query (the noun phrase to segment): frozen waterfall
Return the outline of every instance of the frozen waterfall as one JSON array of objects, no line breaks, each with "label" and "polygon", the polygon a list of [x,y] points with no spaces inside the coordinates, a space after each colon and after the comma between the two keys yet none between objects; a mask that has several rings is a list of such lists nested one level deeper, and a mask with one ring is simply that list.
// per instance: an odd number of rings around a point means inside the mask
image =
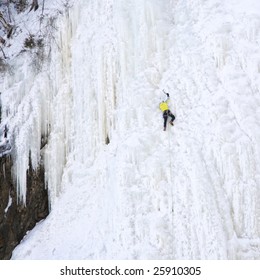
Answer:
[{"label": "frozen waterfall", "polygon": [[[221,0],[149,0],[113,1],[79,0],[57,23],[57,31],[48,64],[39,73],[27,61],[26,53],[13,61],[13,73],[6,77],[2,96],[3,118],[9,122],[14,141],[15,171],[21,200],[25,203],[26,191],[26,175],[30,155],[34,169],[43,159],[46,181],[49,191],[52,211],[48,218],[29,233],[14,252],[13,259],[239,259],[260,258],[260,176],[260,129],[259,65],[260,14],[250,9],[244,9],[247,1],[236,1],[236,9],[232,8],[233,0],[223,4]],[[163,131],[163,121],[158,105],[163,89],[169,91],[171,96],[171,108],[176,117],[175,126]],[[251,0],[251,4],[259,8],[257,1]],[[43,148],[43,138],[47,139]]]}]

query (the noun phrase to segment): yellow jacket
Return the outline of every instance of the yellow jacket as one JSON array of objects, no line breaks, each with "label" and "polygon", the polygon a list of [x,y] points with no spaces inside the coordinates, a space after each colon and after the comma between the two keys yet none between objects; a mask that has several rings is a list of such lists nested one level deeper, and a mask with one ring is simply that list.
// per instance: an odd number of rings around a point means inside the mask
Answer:
[{"label": "yellow jacket", "polygon": [[167,100],[160,103],[159,106],[160,109],[163,113],[164,111],[169,109],[168,104],[168,98]]}]

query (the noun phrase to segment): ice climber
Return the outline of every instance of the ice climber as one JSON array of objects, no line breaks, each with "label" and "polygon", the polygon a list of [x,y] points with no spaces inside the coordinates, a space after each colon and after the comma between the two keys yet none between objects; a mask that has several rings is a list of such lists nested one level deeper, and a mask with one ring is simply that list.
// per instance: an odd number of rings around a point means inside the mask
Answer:
[{"label": "ice climber", "polygon": [[169,109],[168,105],[169,97],[169,93],[164,92],[167,96],[166,100],[163,100],[159,105],[160,110],[163,112],[164,125],[164,129],[162,130],[166,131],[166,126],[168,117],[171,117],[170,124],[173,126],[174,125],[173,122],[175,119],[175,117]]}]

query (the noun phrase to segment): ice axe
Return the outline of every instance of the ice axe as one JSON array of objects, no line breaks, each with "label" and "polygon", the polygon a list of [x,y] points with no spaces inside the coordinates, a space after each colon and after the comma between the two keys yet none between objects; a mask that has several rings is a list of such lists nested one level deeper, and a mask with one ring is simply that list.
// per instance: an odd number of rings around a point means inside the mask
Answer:
[{"label": "ice axe", "polygon": [[163,89],[164,94],[168,95],[166,96],[169,97],[169,93],[168,93]]}]

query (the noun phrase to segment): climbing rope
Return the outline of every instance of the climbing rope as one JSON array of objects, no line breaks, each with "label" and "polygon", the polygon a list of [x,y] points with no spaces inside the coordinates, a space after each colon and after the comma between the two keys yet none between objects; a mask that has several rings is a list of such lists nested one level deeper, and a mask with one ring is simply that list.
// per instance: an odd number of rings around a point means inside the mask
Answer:
[{"label": "climbing rope", "polygon": [[[172,150],[170,134],[170,132],[168,132],[168,141],[169,153],[168,153],[170,156],[169,162],[170,166],[170,187],[171,205],[170,210],[171,220],[172,234],[172,238],[171,255],[173,259],[173,254],[174,250],[173,247],[174,241],[173,243],[174,231],[173,214],[173,190],[172,186],[173,182],[172,170],[173,172],[172,158],[171,154]],[[170,131],[169,129],[168,131]]]}]

